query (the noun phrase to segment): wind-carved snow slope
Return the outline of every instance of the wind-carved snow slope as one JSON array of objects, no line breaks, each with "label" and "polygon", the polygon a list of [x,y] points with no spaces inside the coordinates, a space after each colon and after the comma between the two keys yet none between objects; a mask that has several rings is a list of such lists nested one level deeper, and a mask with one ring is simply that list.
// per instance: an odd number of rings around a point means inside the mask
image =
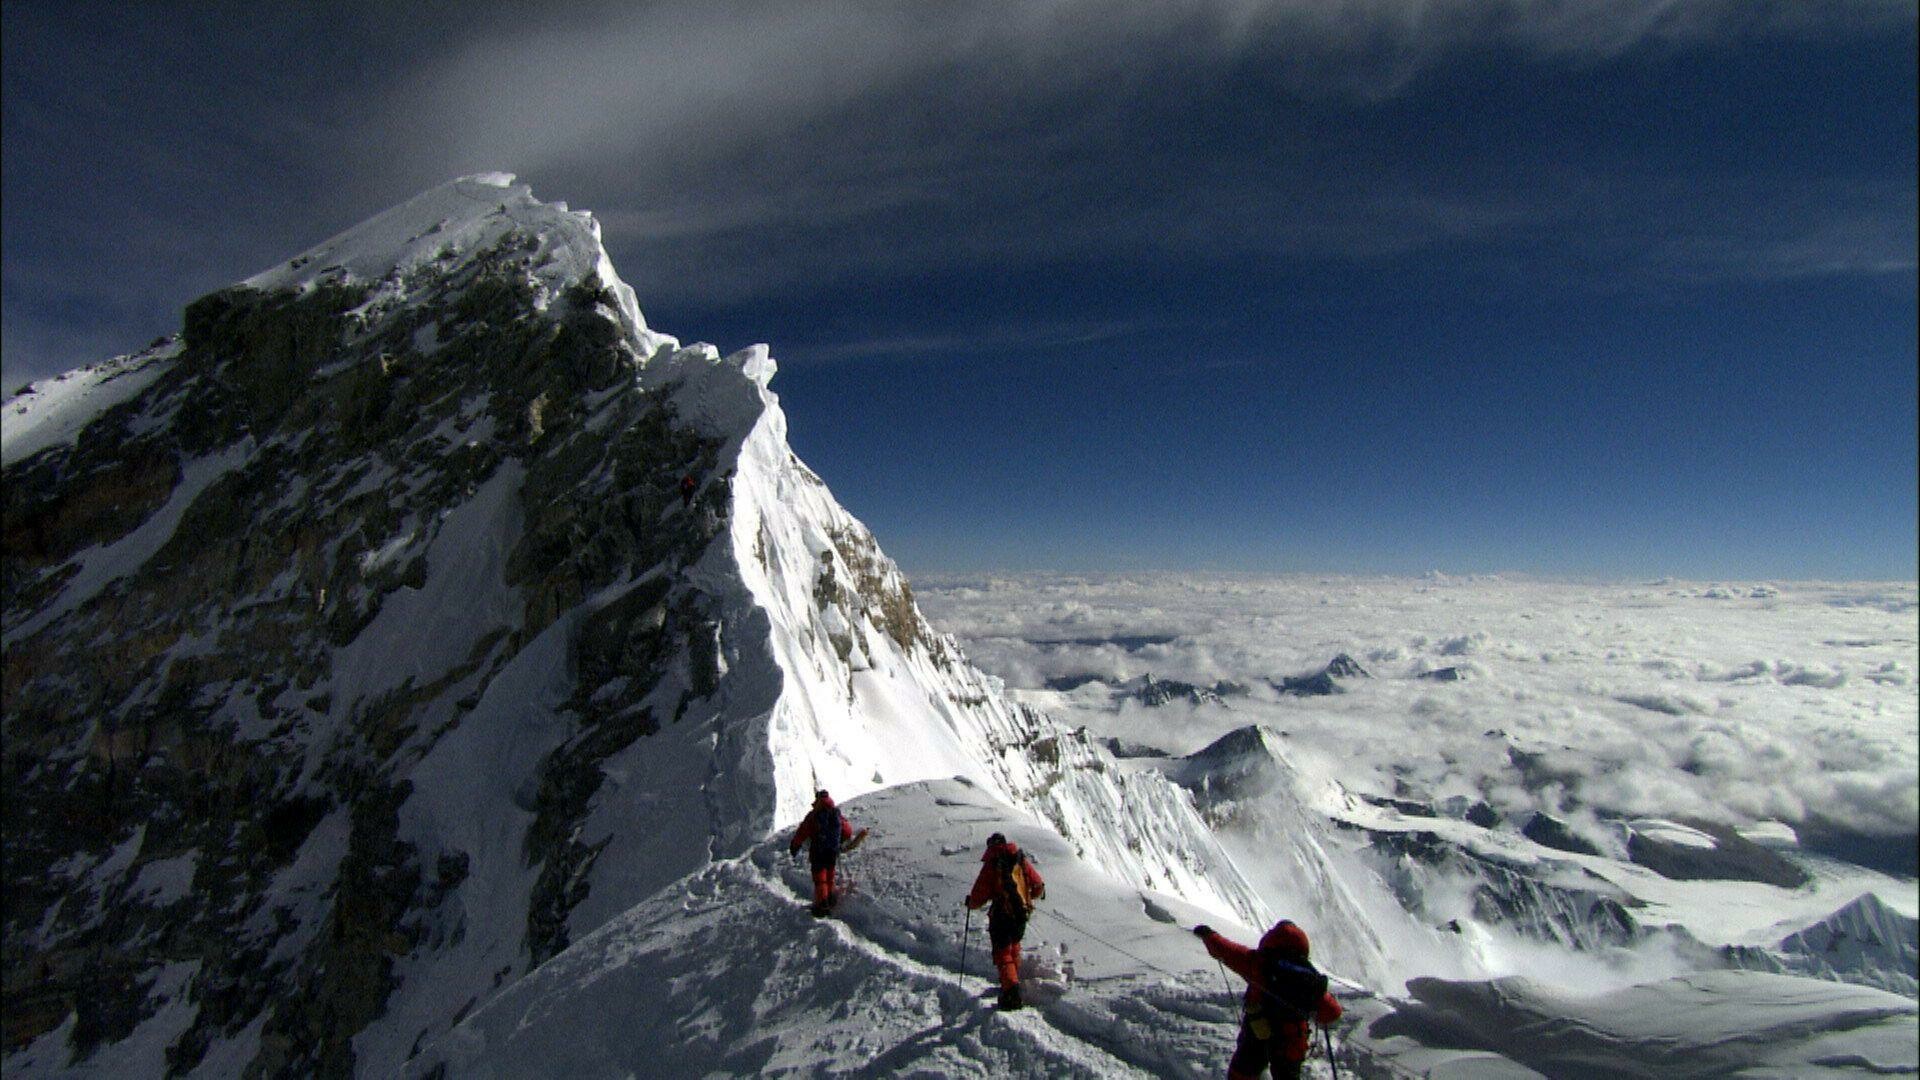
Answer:
[{"label": "wind-carved snow slope", "polygon": [[[1040,815],[1073,844],[1077,854],[1121,880],[1178,895],[1226,916],[1259,922],[1266,912],[1177,787],[1159,777],[1120,772],[1104,750],[1038,712],[1009,704],[999,683],[971,666],[951,639],[934,631],[915,608],[905,576],[879,550],[870,532],[837,505],[824,484],[787,449],[784,415],[770,395],[740,454],[731,536],[742,577],[771,622],[768,642],[782,679],[782,692],[767,721],[775,825],[797,822],[819,786],[849,797],[889,785],[963,775],[1002,800]],[[762,389],[774,362],[760,350],[751,350],[743,367]]]}]

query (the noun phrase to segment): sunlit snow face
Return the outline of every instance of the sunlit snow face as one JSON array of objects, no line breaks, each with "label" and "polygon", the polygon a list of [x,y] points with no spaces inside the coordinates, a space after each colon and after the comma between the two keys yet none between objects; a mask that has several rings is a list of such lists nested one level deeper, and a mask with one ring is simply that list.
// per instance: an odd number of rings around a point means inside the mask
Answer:
[{"label": "sunlit snow face", "polygon": [[[1595,815],[1692,817],[1743,825],[1776,819],[1798,826],[1823,817],[1833,830],[1910,844],[1917,827],[1915,585],[1585,585],[1481,579],[1422,578],[1028,577],[922,579],[921,599],[935,625],[960,637],[974,661],[1019,688],[1061,687],[1090,674],[1111,684],[1145,675],[1209,686],[1224,679],[1249,689],[1220,703],[1148,706],[1093,683],[1044,697],[1067,720],[1185,753],[1234,727],[1263,722],[1288,733],[1295,761],[1320,767],[1356,791],[1439,800],[1464,795],[1510,815],[1545,809],[1595,833]],[[1275,691],[1283,677],[1318,671],[1340,652],[1352,655],[1374,677],[1342,680],[1343,694],[1295,697]],[[1457,668],[1457,682],[1418,677],[1445,668]]]}]

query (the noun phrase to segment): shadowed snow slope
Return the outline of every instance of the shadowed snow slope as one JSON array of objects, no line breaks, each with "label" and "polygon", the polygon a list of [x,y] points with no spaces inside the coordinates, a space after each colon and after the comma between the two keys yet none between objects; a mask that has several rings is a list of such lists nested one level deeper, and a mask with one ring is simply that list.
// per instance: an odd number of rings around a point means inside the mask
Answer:
[{"label": "shadowed snow slope", "polygon": [[1416,979],[1410,988],[1417,1003],[1372,1026],[1371,1036],[1414,1035],[1437,1045],[1491,1048],[1549,1076],[1564,1078],[1651,1076],[1682,1078],[1733,1075],[1799,1077],[1859,1074],[1913,1074],[1916,1065],[1914,1002],[1870,988],[1746,972],[1710,972],[1582,998],[1517,978],[1475,984]]},{"label": "shadowed snow slope", "polygon": [[1916,996],[1916,970],[1920,968],[1920,921],[1892,909],[1876,895],[1868,892],[1823,920],[1783,938],[1774,954],[1782,961],[1781,970],[1873,986],[1912,998]]}]

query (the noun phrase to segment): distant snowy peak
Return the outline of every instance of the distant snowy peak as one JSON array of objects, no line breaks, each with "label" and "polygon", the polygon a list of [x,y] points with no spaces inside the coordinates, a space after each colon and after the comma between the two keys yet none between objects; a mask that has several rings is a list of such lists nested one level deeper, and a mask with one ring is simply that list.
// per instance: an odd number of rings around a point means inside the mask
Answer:
[{"label": "distant snowy peak", "polygon": [[1787,970],[1824,979],[1873,986],[1913,998],[1920,989],[1915,973],[1920,970],[1920,920],[1899,913],[1873,893],[1866,893],[1824,919],[1784,938],[1777,944]]},{"label": "distant snowy peak", "polygon": [[1168,777],[1195,792],[1196,802],[1205,810],[1277,793],[1286,802],[1328,814],[1352,811],[1357,805],[1353,796],[1331,777],[1313,775],[1297,768],[1285,749],[1285,734],[1263,725],[1250,725],[1233,730],[1189,756],[1168,763]]}]

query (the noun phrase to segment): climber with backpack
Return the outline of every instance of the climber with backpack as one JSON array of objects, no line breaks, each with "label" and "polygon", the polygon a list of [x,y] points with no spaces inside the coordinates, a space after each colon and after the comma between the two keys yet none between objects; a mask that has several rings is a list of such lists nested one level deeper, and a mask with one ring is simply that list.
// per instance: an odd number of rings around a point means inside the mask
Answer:
[{"label": "climber with backpack", "polygon": [[790,839],[790,855],[797,859],[801,844],[809,844],[809,859],[814,890],[814,899],[810,911],[816,918],[825,916],[838,902],[835,878],[837,862],[843,845],[854,838],[854,830],[825,789],[817,790],[812,809]]},{"label": "climber with backpack", "polygon": [[1228,1080],[1252,1080],[1269,1067],[1275,1080],[1298,1080],[1311,1044],[1310,1022],[1325,1028],[1339,1019],[1344,1009],[1328,991],[1328,979],[1309,962],[1309,941],[1304,929],[1283,918],[1263,936],[1257,948],[1250,949],[1223,936],[1204,924],[1193,928],[1211,956],[1248,981],[1238,1042],[1228,1068]]},{"label": "climber with backpack", "polygon": [[1016,844],[997,831],[989,837],[979,873],[965,903],[968,912],[989,905],[988,931],[1000,984],[997,1008],[1016,1011],[1024,1006],[1019,980],[1021,941],[1035,901],[1045,897],[1045,883],[1037,869]]}]

